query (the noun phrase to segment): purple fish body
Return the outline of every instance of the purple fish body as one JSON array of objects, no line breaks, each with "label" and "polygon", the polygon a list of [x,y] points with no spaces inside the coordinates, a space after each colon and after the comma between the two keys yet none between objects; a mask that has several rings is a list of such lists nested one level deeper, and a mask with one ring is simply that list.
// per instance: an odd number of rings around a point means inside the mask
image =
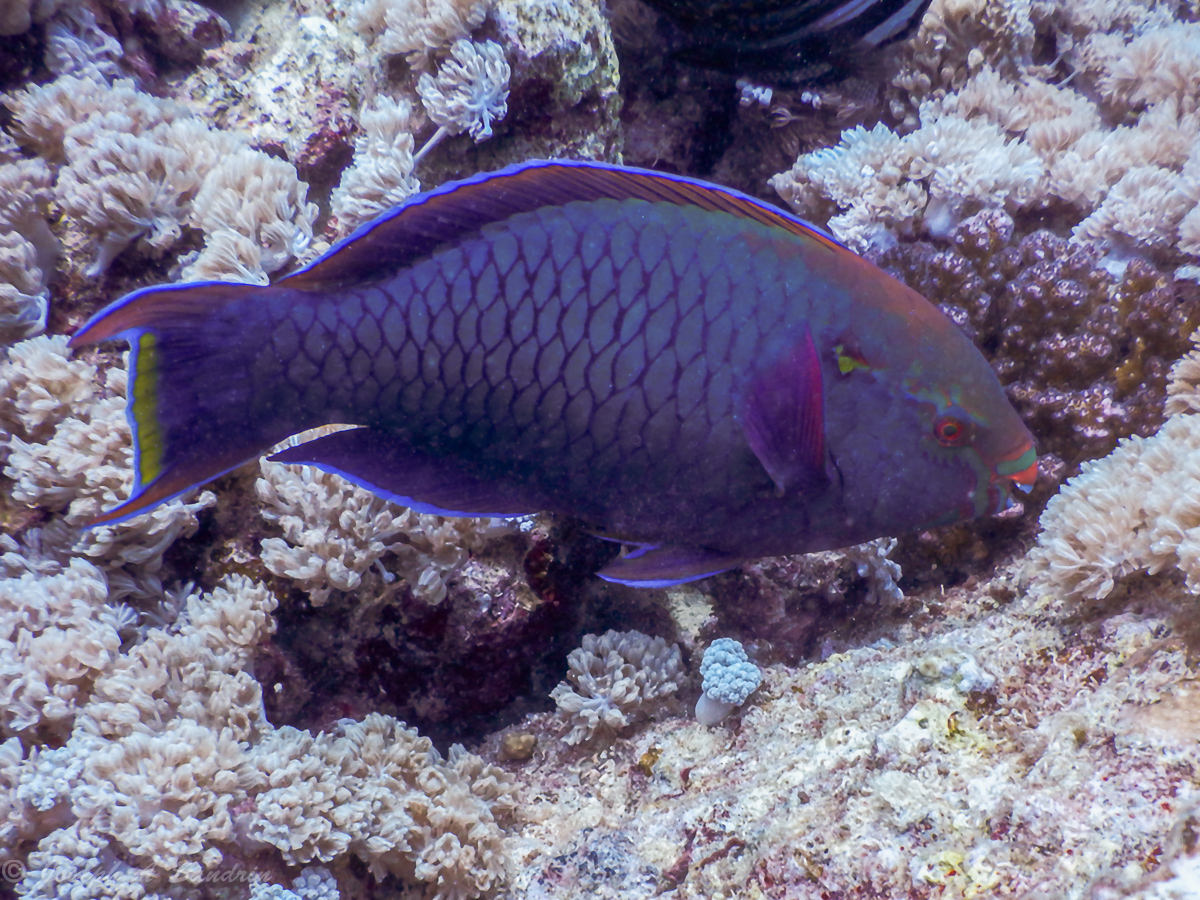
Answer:
[{"label": "purple fish body", "polygon": [[358,426],[276,453],[276,461],[314,464],[416,509],[466,515],[511,515],[544,510],[580,517],[604,535],[639,546],[600,573],[614,580],[643,585],[676,584],[767,555],[827,549],[995,511],[1037,474],[1033,443],[986,362],[963,334],[928,302],[810,225],[745,195],[689,179],[592,163],[536,162],[460,182],[414,198],[340,242],[315,263],[268,286],[204,283],[144,288],[100,311],[73,339],[73,345],[124,336],[132,345],[129,417],[135,434],[136,489],[104,522],[130,516],[246,462],[291,435],[325,424]]}]

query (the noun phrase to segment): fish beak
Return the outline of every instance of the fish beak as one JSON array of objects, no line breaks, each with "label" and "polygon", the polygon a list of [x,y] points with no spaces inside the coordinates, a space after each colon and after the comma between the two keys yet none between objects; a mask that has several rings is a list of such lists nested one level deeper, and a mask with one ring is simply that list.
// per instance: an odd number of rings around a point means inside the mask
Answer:
[{"label": "fish beak", "polygon": [[1015,487],[1025,493],[1031,493],[1038,474],[1038,464],[1036,458],[1028,467],[1008,477],[1013,482]]},{"label": "fish beak", "polygon": [[1027,443],[1019,454],[998,463],[995,469],[997,475],[1009,481],[1018,489],[1027,494],[1031,491],[1038,474],[1038,464],[1035,449],[1031,443]]}]

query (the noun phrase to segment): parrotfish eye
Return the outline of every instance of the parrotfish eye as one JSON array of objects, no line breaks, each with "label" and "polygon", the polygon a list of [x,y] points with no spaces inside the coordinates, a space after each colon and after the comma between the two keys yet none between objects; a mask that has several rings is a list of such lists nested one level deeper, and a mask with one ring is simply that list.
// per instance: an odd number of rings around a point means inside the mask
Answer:
[{"label": "parrotfish eye", "polygon": [[961,446],[968,442],[971,432],[970,423],[964,419],[950,413],[943,413],[934,420],[933,428],[934,436],[941,445],[947,447],[956,447]]}]

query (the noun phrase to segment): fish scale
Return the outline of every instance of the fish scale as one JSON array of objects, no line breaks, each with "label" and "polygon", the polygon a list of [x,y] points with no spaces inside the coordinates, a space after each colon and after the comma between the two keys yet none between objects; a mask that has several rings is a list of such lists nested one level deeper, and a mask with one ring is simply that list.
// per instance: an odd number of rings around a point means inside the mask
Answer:
[{"label": "fish scale", "polygon": [[[254,398],[259,415],[301,397],[308,427],[345,420],[405,429],[416,440],[443,444],[453,434],[489,442],[484,455],[498,459],[523,458],[536,449],[562,461],[539,465],[538,480],[553,493],[629,491],[632,480],[672,459],[695,466],[695,475],[676,490],[729,495],[728,466],[680,428],[683,414],[699,409],[708,434],[734,432],[731,394],[705,396],[713,367],[730,364],[729,353],[702,352],[708,332],[734,333],[729,274],[719,267],[694,267],[695,248],[707,242],[712,223],[675,209],[667,216],[637,214],[646,201],[607,202],[601,209],[549,209],[506,222],[499,255],[494,233],[441,252],[385,282],[308,303],[310,313],[289,293],[267,300],[277,374],[260,361],[253,382],[275,386]],[[575,266],[587,274],[612,266],[616,290],[596,291],[579,303],[587,280],[580,275],[577,291],[561,277]],[[378,392],[361,390],[376,371],[376,384],[400,377],[399,395],[394,405],[381,404]],[[288,364],[298,340],[315,370]],[[677,293],[670,290],[680,275],[694,276],[695,289]],[[751,354],[758,331],[751,326],[739,350],[743,359]],[[570,473],[591,472],[586,482]],[[709,293],[711,280],[722,286]]]},{"label": "fish scale", "polygon": [[581,517],[598,532],[641,544],[643,549],[605,567],[604,576],[637,584],[675,584],[761,555],[825,549],[1000,508],[1012,484],[1029,482],[1037,471],[1031,441],[979,351],[930,304],[809,225],[741,194],[683,178],[587,162],[525,165],[423,194],[360,230],[311,265],[268,286],[204,283],[144,289],[118,301],[87,324],[73,343],[124,336],[132,343],[130,418],[135,438],[135,488],[130,500],[101,519],[126,517],[253,458],[282,439],[322,424],[357,426],[281,451],[275,460],[318,465],[401,502],[446,514],[519,513],[542,509]]}]

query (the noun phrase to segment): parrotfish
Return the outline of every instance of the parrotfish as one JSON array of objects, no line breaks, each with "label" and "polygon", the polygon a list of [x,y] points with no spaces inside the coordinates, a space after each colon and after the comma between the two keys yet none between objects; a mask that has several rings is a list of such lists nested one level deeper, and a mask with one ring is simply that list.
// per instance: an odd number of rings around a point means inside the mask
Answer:
[{"label": "parrotfish", "polygon": [[984,358],[961,331],[930,303],[810,223],[735,190],[675,175],[590,162],[534,161],[452,183],[416,196],[360,228],[315,261],[267,286],[219,282],[164,285],[137,290],[97,313],[70,341],[74,346],[124,337],[131,344],[128,415],[134,438],[135,485],[128,500],[96,521],[125,520],[258,457],[291,436],[324,425],[352,426],[273,454],[277,462],[315,465],[403,505],[438,514],[512,516],[544,511],[581,518],[600,536],[629,545],[600,575],[624,583],[658,587],[704,577],[759,557],[829,549],[999,511],[1038,473],[1033,441]]}]

